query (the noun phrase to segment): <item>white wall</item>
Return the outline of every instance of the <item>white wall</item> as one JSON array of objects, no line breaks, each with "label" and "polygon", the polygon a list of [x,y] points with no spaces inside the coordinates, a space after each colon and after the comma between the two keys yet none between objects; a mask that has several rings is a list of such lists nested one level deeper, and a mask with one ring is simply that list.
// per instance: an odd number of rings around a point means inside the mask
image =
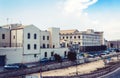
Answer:
[{"label": "white wall", "polygon": [[[24,39],[23,43],[24,45],[24,54],[35,54],[39,53],[40,47],[40,37],[39,39],[40,35],[40,30],[36,27],[32,25],[28,25],[30,26],[26,26],[23,31],[24,33],[24,37],[23,35]],[[35,44],[37,45],[37,49],[35,51],[34,47],[34,43]],[[36,32],[37,36],[37,39],[34,39],[34,35]],[[30,50],[27,49],[27,45],[30,44]],[[30,33],[30,39],[28,39],[28,33]]]},{"label": "white wall", "polygon": [[0,55],[5,55],[6,57],[6,64],[18,63],[22,63],[23,58],[22,53],[23,55],[23,48],[0,48]]},{"label": "white wall", "polygon": [[47,53],[47,57],[49,60],[51,56],[51,52],[54,52],[54,55],[56,53],[63,57],[64,59],[64,53],[65,51],[68,52],[68,49],[67,48],[63,48],[51,49],[41,49],[40,52],[35,55],[36,54],[23,54],[23,48],[13,47],[15,48],[0,48],[0,55],[2,55],[6,56],[6,64],[19,63],[25,63],[36,62],[40,61],[40,59],[44,58],[44,55],[46,51]]},{"label": "white wall", "polygon": [[60,31],[60,28],[56,28],[52,27],[54,28],[49,28],[48,31],[50,31],[50,36],[51,42],[50,43],[51,45],[49,46],[53,47],[54,44],[55,46],[55,48],[59,48],[60,46],[60,39],[59,35]]},{"label": "white wall", "polygon": [[39,59],[45,58],[44,55],[46,51],[47,53],[47,58],[49,59],[51,56],[51,52],[54,52],[55,55],[55,53],[60,55],[60,56],[64,57],[64,53],[65,51],[68,52],[68,48],[56,48],[54,49],[42,49],[40,50],[41,58]]},{"label": "white wall", "polygon": [[[47,44],[51,45],[50,44],[50,32],[48,31],[40,31],[40,45],[42,48],[44,43],[46,48],[47,48]],[[43,36],[45,36],[45,40],[43,40]],[[47,36],[49,36],[49,40],[47,40]]]}]

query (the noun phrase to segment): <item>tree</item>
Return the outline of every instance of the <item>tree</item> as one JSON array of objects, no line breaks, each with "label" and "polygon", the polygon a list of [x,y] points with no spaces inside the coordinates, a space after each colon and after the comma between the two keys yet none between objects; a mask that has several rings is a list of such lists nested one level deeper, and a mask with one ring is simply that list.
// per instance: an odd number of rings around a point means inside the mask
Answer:
[{"label": "tree", "polygon": [[61,56],[57,54],[54,54],[55,61],[60,62],[62,62]]},{"label": "tree", "polygon": [[68,52],[68,56],[67,56],[69,60],[74,61],[76,60],[76,52]]}]

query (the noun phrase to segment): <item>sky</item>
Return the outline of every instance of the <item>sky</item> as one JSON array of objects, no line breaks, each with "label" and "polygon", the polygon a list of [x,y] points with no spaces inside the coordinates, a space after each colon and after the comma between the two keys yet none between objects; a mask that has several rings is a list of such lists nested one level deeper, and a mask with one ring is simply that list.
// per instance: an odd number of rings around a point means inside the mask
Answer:
[{"label": "sky", "polygon": [[0,0],[0,26],[13,23],[20,23],[24,25],[27,25],[32,24],[42,30],[46,30],[50,27],[58,27],[62,30],[73,29],[77,29],[80,31],[84,31],[88,29],[93,29],[96,31],[103,31],[104,33],[104,38],[107,40],[120,40],[120,4],[119,6],[120,0]]}]

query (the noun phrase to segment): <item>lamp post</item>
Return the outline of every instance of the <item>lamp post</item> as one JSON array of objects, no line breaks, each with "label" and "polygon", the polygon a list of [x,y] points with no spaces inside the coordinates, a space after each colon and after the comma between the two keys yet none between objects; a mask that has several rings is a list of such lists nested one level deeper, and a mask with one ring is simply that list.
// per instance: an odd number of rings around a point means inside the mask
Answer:
[{"label": "lamp post", "polygon": [[78,54],[80,53],[78,52],[79,50],[78,46],[75,42],[75,46],[76,56],[76,75],[78,75],[78,68],[77,68],[79,56]]},{"label": "lamp post", "polygon": [[[42,78],[42,65],[40,65],[40,78]],[[41,29],[40,32],[40,37],[39,42],[40,40],[40,47],[41,45]],[[39,48],[40,54],[40,61],[41,59],[41,47]]]},{"label": "lamp post", "polygon": [[76,75],[78,75],[78,66],[77,68],[78,62],[78,55],[77,53],[76,64]]}]

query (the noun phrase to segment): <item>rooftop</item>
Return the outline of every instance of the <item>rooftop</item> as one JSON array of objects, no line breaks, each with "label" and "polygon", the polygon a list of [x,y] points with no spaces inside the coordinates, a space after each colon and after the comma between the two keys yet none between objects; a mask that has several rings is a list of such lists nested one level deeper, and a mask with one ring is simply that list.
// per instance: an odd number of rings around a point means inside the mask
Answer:
[{"label": "rooftop", "polygon": [[74,30],[60,30],[60,34],[72,34],[76,32],[80,32],[76,29],[72,29]]}]

